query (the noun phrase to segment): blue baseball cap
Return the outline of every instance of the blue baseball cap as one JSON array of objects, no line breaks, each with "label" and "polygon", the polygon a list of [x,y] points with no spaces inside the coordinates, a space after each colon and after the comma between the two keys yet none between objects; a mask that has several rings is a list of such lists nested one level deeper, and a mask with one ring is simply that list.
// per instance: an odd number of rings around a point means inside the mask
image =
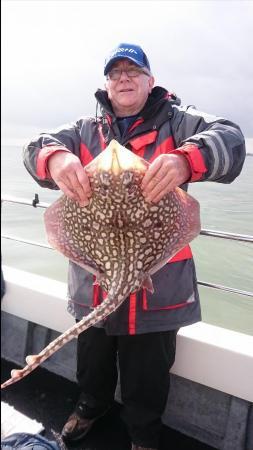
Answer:
[{"label": "blue baseball cap", "polygon": [[146,55],[140,46],[132,44],[125,43],[121,43],[115,48],[114,48],[105,61],[104,71],[104,75],[107,75],[110,69],[115,62],[122,59],[127,59],[131,61],[141,68],[147,68],[150,72],[150,65],[148,59]]}]

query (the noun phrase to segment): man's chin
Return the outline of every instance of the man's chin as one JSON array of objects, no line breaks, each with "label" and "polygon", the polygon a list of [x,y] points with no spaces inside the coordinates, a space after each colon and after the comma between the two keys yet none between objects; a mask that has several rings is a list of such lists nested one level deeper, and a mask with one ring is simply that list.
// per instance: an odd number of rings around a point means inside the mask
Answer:
[{"label": "man's chin", "polygon": [[119,102],[118,103],[120,106],[125,107],[130,107],[130,108],[136,105],[136,102],[132,99],[128,97],[129,98],[120,98]]}]

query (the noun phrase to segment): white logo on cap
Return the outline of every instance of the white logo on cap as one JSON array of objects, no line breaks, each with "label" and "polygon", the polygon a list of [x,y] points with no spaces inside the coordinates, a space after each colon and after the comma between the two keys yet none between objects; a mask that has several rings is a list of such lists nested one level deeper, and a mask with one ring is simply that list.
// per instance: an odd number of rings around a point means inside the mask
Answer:
[{"label": "white logo on cap", "polygon": [[138,54],[137,51],[133,50],[135,49],[129,48],[118,48],[118,50],[117,48],[113,54],[112,52],[112,56],[113,56],[117,53],[126,52]]}]

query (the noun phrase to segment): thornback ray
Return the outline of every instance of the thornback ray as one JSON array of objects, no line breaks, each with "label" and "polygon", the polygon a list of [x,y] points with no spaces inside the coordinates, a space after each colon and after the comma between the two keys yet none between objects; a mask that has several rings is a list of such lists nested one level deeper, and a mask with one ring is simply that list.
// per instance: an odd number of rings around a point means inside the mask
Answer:
[{"label": "thornback ray", "polygon": [[89,177],[92,193],[88,206],[82,207],[75,201],[63,195],[45,211],[45,224],[48,240],[52,247],[96,277],[96,281],[107,294],[106,299],[89,314],[53,341],[37,355],[29,355],[26,359],[27,365],[22,369],[12,371],[11,378],[0,386],[4,388],[22,379],[67,343],[91,326],[104,319],[118,308],[130,294],[142,288],[153,289],[151,276],[162,267],[179,251],[200,233],[200,215],[198,201],[178,187],[164,196],[158,203],[148,203],[142,194],[141,182],[149,163],[118,143],[113,139],[107,148],[84,168]]}]

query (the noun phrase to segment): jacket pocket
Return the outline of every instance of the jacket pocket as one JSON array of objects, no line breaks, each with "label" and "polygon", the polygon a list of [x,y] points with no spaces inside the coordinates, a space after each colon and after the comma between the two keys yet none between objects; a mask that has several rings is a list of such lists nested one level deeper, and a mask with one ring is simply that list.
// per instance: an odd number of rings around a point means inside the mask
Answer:
[{"label": "jacket pocket", "polygon": [[173,263],[168,263],[152,276],[152,279],[154,290],[153,294],[146,290],[142,290],[142,308],[146,311],[154,311],[174,309],[184,307],[186,307],[195,301],[196,278],[195,267],[194,263],[192,259],[189,259]]},{"label": "jacket pocket", "polygon": [[70,261],[69,263],[68,278],[68,294],[70,302],[71,302],[80,306],[86,306],[93,307],[93,281],[94,283],[93,275],[82,268],[76,264]]}]

